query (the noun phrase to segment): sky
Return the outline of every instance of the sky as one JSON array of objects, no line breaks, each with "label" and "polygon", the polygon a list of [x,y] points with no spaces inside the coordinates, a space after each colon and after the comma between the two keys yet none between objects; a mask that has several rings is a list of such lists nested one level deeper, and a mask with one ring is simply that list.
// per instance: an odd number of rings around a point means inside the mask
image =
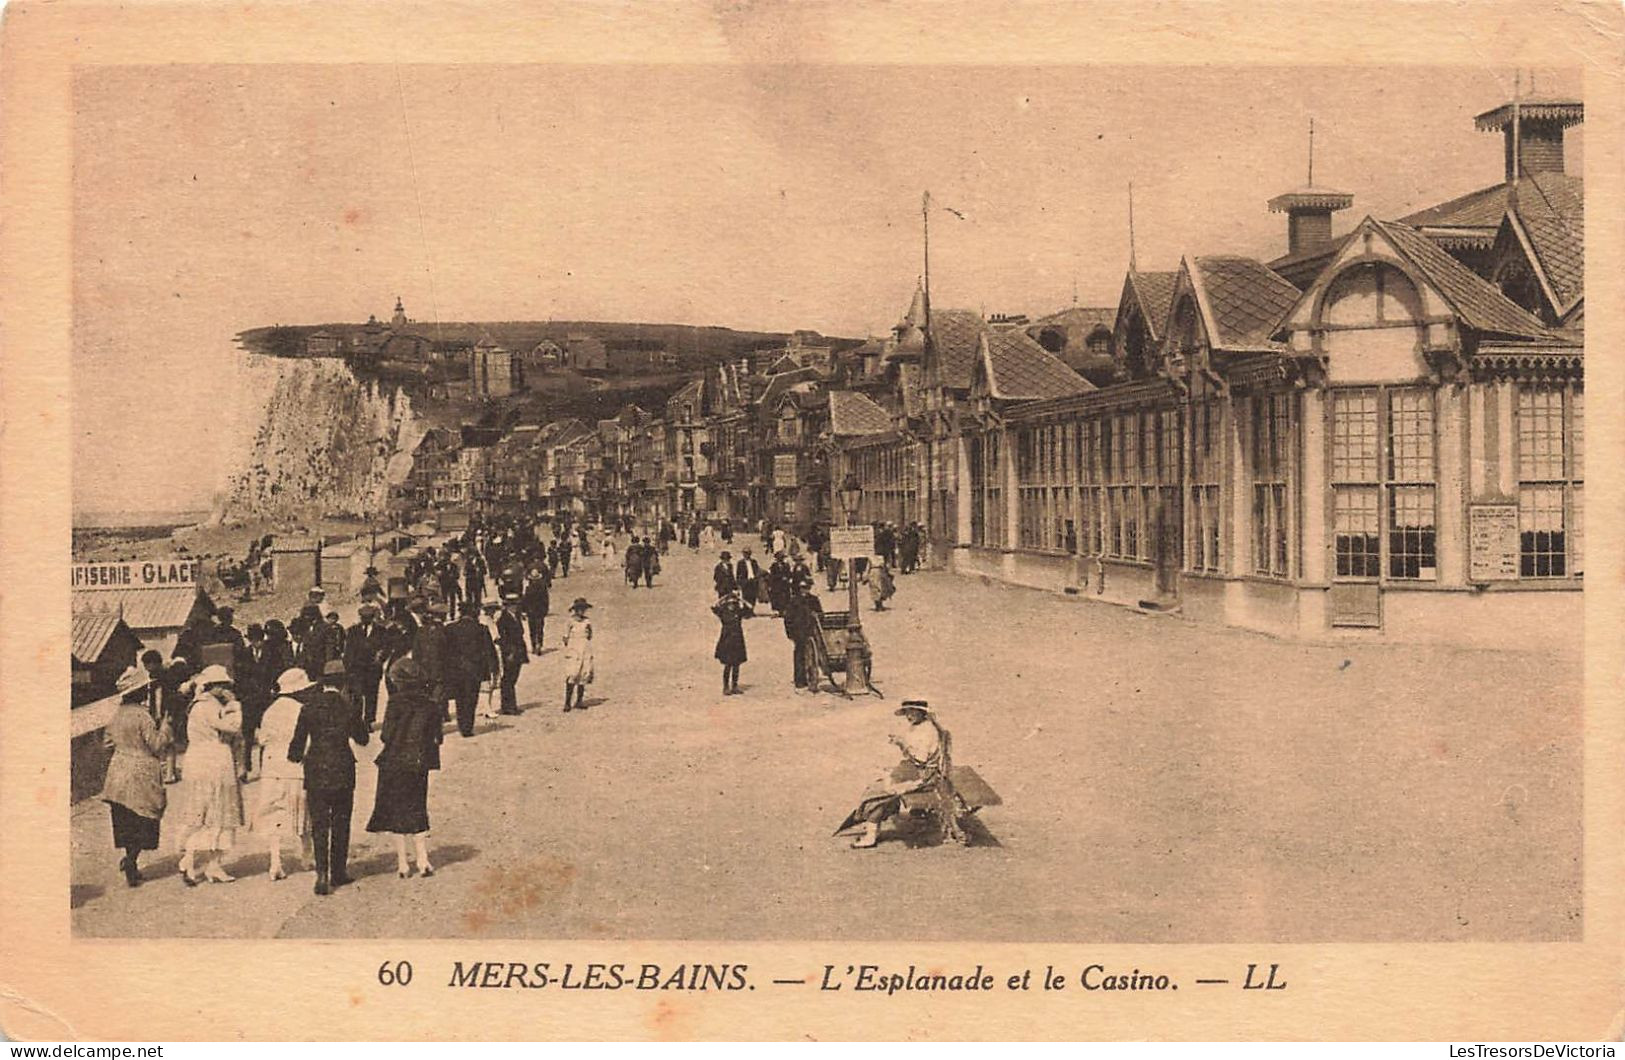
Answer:
[{"label": "sky", "polygon": [[[1072,304],[1115,305],[1129,256],[1128,183],[1134,183],[1135,248],[1141,269],[1173,269],[1182,254],[1237,253],[1268,259],[1285,251],[1285,217],[1267,212],[1266,199],[1306,183],[1309,120],[1313,117],[1315,183],[1355,194],[1335,229],[1348,230],[1367,213],[1390,218],[1502,180],[1500,135],[1475,131],[1472,116],[1512,98],[1511,68],[871,66],[780,64],[754,66],[519,65],[274,65],[81,68],[74,87],[74,504],[79,511],[207,507],[243,431],[241,380],[232,335],[252,326],[387,318],[398,295],[416,321],[557,318],[689,323],[858,336],[887,331],[905,309],[921,271],[921,192],[948,208],[931,213],[932,304],[1038,315]],[[1541,95],[1580,93],[1575,71],[1523,72]],[[1569,135],[1569,171],[1582,166],[1583,128]]]}]

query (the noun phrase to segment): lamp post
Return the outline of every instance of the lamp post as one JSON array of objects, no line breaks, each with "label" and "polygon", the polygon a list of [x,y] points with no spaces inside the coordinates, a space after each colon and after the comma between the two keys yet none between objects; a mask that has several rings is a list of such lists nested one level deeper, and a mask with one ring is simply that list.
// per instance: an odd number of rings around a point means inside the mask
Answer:
[{"label": "lamp post", "polygon": [[[844,692],[849,696],[869,690],[870,686],[865,659],[866,641],[861,628],[855,557],[849,556],[845,560],[847,566],[849,607],[847,630],[846,663]],[[855,523],[862,500],[862,487],[855,474],[849,471],[844,478],[839,491],[844,517],[844,526],[850,528]]]}]

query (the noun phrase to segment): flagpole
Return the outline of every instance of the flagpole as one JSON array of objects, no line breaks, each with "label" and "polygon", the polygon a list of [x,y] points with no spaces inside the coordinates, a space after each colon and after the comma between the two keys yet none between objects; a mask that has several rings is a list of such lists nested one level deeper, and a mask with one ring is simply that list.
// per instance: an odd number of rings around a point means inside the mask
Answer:
[{"label": "flagpole", "polygon": [[930,193],[927,189],[922,196],[923,247],[924,254],[923,289],[925,315],[926,319],[924,323],[926,330],[929,331],[931,301],[930,296],[929,249],[929,221]]},{"label": "flagpole", "polygon": [[1137,271],[1134,219],[1133,183],[1128,181],[1128,221],[1130,249],[1129,268],[1131,272]]}]

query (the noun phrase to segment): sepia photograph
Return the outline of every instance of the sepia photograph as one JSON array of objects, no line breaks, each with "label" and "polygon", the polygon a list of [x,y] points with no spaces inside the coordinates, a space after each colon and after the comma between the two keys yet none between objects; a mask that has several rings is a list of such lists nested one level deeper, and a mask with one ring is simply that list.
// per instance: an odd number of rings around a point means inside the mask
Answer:
[{"label": "sepia photograph", "polygon": [[[137,1039],[128,989],[92,1017],[90,982],[146,984],[162,1027],[198,1020],[198,967],[262,968],[266,992],[205,1037],[1180,1037],[1186,1019],[1210,1038],[1575,1033],[1617,1038],[1620,911],[1619,688],[1619,461],[1600,459],[1587,541],[1586,179],[1594,178],[1593,268],[1619,282],[1619,64],[1590,51],[1571,11],[1411,48],[1450,19],[1428,4],[1381,28],[1282,8],[1267,50],[1246,18],[1183,22],[1165,5],[1058,5],[1045,33],[1009,4],[978,28],[961,5],[533,5],[445,16],[417,6],[254,11],[238,40],[217,4],[118,14],[25,5],[6,14],[6,437],[6,669],[7,926],[30,965],[0,991],[61,1031]],[[1593,448],[1619,445],[1619,366],[1606,357]],[[1618,344],[1620,317],[1605,285],[1600,342]],[[522,995],[565,1006],[531,1027]],[[290,989],[321,1013],[295,1028]]]},{"label": "sepia photograph", "polygon": [[82,70],[75,78],[74,384],[72,922],[82,935],[795,938],[1176,941],[1566,940],[1581,934],[1580,642],[1584,564],[1584,102],[1574,70],[989,68],[173,67]]}]

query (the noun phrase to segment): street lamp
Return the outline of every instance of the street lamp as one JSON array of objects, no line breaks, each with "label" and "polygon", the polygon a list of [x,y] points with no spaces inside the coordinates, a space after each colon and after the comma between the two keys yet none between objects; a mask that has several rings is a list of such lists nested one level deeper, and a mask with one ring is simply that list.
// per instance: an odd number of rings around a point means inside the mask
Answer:
[{"label": "street lamp", "polygon": [[[864,661],[866,641],[861,629],[855,556],[850,556],[846,558],[849,596],[849,613],[847,627],[846,663],[844,692],[849,696],[869,690],[870,684]],[[850,528],[855,524],[862,498],[863,489],[855,474],[849,471],[844,478],[839,491],[846,526]]]},{"label": "street lamp", "polygon": [[839,491],[844,512],[848,527],[855,521],[861,501],[863,492],[861,484],[854,472],[849,471],[845,477]]}]

